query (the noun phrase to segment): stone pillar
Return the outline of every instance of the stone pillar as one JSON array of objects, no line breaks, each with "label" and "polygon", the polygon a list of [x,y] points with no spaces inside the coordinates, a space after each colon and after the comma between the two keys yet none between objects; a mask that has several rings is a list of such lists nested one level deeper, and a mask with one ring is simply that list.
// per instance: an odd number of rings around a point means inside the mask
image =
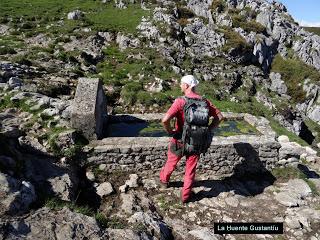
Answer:
[{"label": "stone pillar", "polygon": [[97,78],[79,78],[76,92],[72,107],[71,122],[71,126],[77,130],[81,130],[84,136],[89,140],[101,139],[103,136],[103,130],[106,123],[107,117],[107,106],[105,93],[104,93],[101,81]]}]

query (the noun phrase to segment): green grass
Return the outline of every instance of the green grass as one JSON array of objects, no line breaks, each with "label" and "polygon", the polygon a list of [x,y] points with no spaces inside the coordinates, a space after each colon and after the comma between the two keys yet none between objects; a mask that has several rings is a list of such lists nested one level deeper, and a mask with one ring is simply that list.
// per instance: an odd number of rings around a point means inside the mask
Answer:
[{"label": "green grass", "polygon": [[284,181],[288,181],[288,180],[297,178],[302,179],[306,177],[304,173],[299,170],[299,169],[295,167],[289,166],[290,167],[280,168],[275,168],[271,171],[274,177],[275,177]]},{"label": "green grass", "polygon": [[306,97],[303,88],[303,82],[306,78],[310,78],[314,82],[320,82],[320,73],[314,68],[305,64],[301,60],[295,59],[283,59],[278,53],[272,63],[271,71],[280,73],[288,88],[288,94],[293,97],[294,102],[300,102],[304,101]]},{"label": "green grass", "polygon": [[109,217],[105,215],[105,214],[101,212],[97,212],[95,215],[95,218],[99,224],[103,229],[107,228],[118,229],[124,229],[127,225],[126,221],[123,219],[116,216],[109,216]]},{"label": "green grass", "polygon": [[276,178],[281,180],[282,181],[287,181],[291,179],[296,179],[296,178],[304,180],[307,183],[311,190],[313,195],[319,196],[320,193],[319,192],[315,184],[311,181],[308,178],[304,173],[297,168],[292,166],[287,166],[289,167],[279,168],[275,168],[271,170],[271,172]]},{"label": "green grass", "polygon": [[170,197],[169,199],[168,197],[164,195],[161,195],[157,198],[159,207],[164,211],[167,211],[171,209],[181,209],[183,207],[181,203],[180,202],[173,199]]},{"label": "green grass", "polygon": [[258,33],[262,33],[266,31],[266,29],[264,26],[257,22],[253,20],[248,20],[247,21],[246,16],[238,14],[234,14],[233,13],[232,18],[233,27],[237,27],[236,28],[240,27],[246,31],[246,32],[250,32],[252,31]]},{"label": "green grass", "polygon": [[8,108],[16,108],[23,112],[28,112],[32,113],[33,111],[30,110],[30,106],[26,103],[27,99],[24,99],[16,101],[11,101],[10,98],[14,96],[11,94],[7,94],[1,98],[0,101],[0,111],[2,111]]},{"label": "green grass", "polygon": [[[20,1],[14,0],[2,0],[0,6],[0,18],[3,21],[7,21],[12,17],[11,25],[16,28],[19,28],[26,32],[30,31],[37,32],[48,32],[59,33],[73,31],[75,28],[87,26],[100,31],[122,31],[131,33],[135,33],[137,25],[140,23],[142,16],[146,16],[150,15],[151,11],[146,11],[141,9],[140,4],[128,4],[128,8],[124,9],[119,9],[115,7],[113,3],[104,4],[100,1],[72,0],[65,1],[61,0],[24,0]],[[73,21],[67,20],[67,13],[77,9],[82,11],[85,13],[85,17],[81,20]],[[61,19],[65,19],[65,23],[60,27],[54,26],[49,29],[44,28],[47,24],[56,22]],[[40,28],[35,26],[40,23]]]},{"label": "green grass", "polygon": [[88,206],[83,206],[75,204],[77,203],[64,201],[54,197],[55,198],[50,198],[45,201],[45,206],[53,210],[60,210],[64,207],[68,207],[69,208],[73,211],[89,216],[93,216],[94,214],[94,210]]}]

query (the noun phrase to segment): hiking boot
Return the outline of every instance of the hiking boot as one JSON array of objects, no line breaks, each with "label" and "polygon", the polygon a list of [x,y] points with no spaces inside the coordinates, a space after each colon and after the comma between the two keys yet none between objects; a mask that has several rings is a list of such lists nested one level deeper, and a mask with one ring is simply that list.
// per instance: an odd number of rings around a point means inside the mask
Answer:
[{"label": "hiking boot", "polygon": [[180,195],[181,202],[183,205],[189,203],[189,202],[193,202],[194,199],[196,194],[192,191],[191,190],[190,195],[188,199],[183,200],[182,197],[182,192],[181,190]]},{"label": "hiking boot", "polygon": [[158,183],[160,187],[160,189],[165,189],[169,188],[169,182],[166,183],[161,181],[162,180],[158,179]]}]

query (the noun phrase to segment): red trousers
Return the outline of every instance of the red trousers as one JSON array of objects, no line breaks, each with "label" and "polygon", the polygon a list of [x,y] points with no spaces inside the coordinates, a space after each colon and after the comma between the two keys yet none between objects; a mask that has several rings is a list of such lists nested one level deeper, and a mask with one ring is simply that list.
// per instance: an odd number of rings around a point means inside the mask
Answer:
[{"label": "red trousers", "polygon": [[[180,159],[183,157],[182,152],[182,147],[181,143],[176,140],[177,139],[172,138],[169,144],[167,156],[167,160],[160,173],[160,181],[164,183],[168,183],[171,175]],[[186,201],[190,196],[193,184],[195,178],[196,168],[199,157],[200,156],[195,154],[193,155],[187,155],[186,158],[186,165],[185,169],[184,182],[182,192],[182,201]]]}]

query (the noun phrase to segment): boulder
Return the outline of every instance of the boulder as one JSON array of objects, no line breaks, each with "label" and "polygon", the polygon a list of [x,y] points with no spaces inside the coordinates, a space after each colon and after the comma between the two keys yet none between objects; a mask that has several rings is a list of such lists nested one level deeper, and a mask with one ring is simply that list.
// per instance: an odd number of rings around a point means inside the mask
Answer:
[{"label": "boulder", "polygon": [[153,215],[150,211],[146,212],[143,212],[139,211],[132,215],[128,220],[128,222],[132,224],[135,223],[141,224],[145,226],[157,235],[158,239],[173,239],[173,237],[170,228],[154,214]]},{"label": "boulder", "polygon": [[105,94],[103,90],[102,83],[99,79],[95,78],[92,79],[88,78],[79,78],[78,85],[76,91],[75,97],[72,105],[71,124],[72,127],[81,131],[86,138],[90,140],[102,138],[103,134],[103,130],[105,126],[106,122],[107,113],[106,98]]},{"label": "boulder", "polygon": [[58,134],[57,139],[56,137],[55,143],[60,150],[61,148],[61,151],[65,150],[75,145],[76,143],[76,131],[74,130],[69,130]]},{"label": "boulder", "polygon": [[8,220],[4,226],[4,230],[6,233],[6,238],[11,239],[56,239],[93,239],[91,240],[108,239],[103,237],[103,233],[100,229],[97,222],[94,217],[90,217],[82,214],[73,212],[69,209],[65,207],[62,210],[54,211],[48,208],[44,207],[26,217],[19,219]]},{"label": "boulder", "polygon": [[36,198],[35,190],[33,186],[30,182],[20,181],[6,174],[0,173],[0,208],[1,206],[0,215],[6,213],[12,215],[20,214],[24,213],[29,210],[30,204],[34,202]]},{"label": "boulder", "polygon": [[28,156],[28,154],[25,158],[25,173],[26,178],[33,182],[36,188],[44,191],[48,196],[53,195],[63,200],[68,201],[72,201],[77,197],[76,192],[79,182],[77,169],[70,166],[64,167],[59,166],[55,163],[55,159],[51,159],[47,157],[42,158],[33,156]]},{"label": "boulder", "polygon": [[97,194],[101,197],[108,196],[114,192],[113,188],[111,184],[112,183],[106,182],[105,182],[101,184],[95,189],[97,190]]},{"label": "boulder", "polygon": [[9,88],[13,88],[22,86],[22,82],[20,78],[16,77],[11,77],[8,82]]},{"label": "boulder", "polygon": [[68,19],[73,20],[77,20],[83,17],[84,16],[83,12],[79,10],[74,10],[76,11],[69,12],[67,16]]},{"label": "boulder", "polygon": [[277,73],[271,72],[269,76],[271,81],[271,85],[270,89],[275,92],[281,95],[283,95],[287,93],[287,87],[285,83],[281,78],[281,74],[279,73]]}]

